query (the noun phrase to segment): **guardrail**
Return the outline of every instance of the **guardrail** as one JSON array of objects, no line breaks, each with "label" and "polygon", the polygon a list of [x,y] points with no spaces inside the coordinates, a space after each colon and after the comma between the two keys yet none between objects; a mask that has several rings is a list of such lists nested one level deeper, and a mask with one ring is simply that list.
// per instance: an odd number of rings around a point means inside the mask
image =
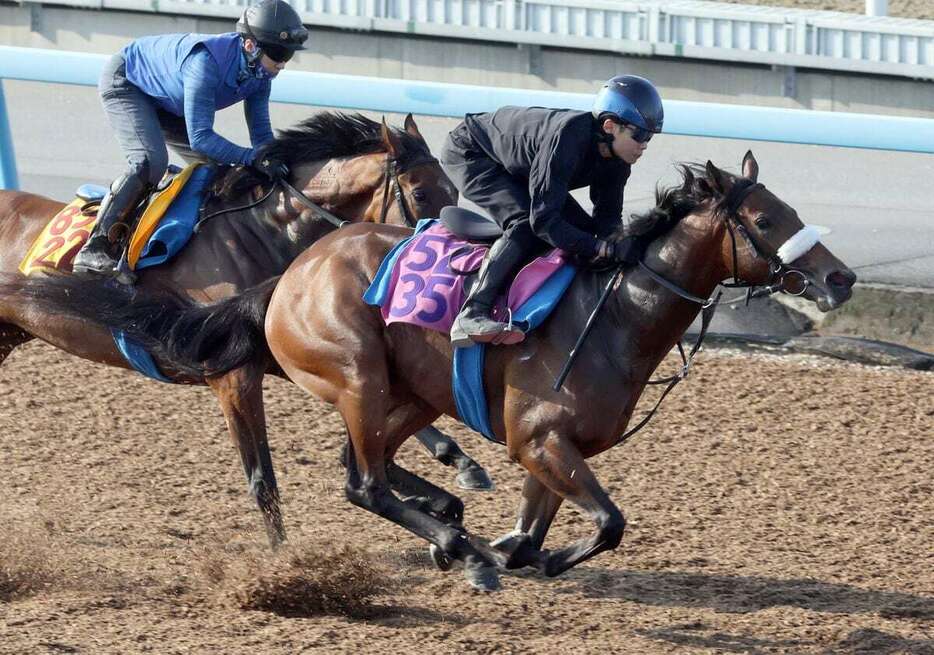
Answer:
[{"label": "guardrail", "polygon": [[[764,64],[934,79],[934,21],[866,16],[836,12],[730,4],[700,0],[288,0],[307,24],[355,30],[419,34],[430,36],[625,53]],[[19,0],[23,3],[214,17],[238,17],[246,3],[241,0]]]},{"label": "guardrail", "polygon": [[[666,104],[665,132],[671,134],[904,151],[934,154],[934,119],[883,116],[668,100]],[[306,72],[284,71],[273,83],[271,99],[276,102],[458,118],[469,112],[490,111],[504,105],[532,105],[589,109],[593,96],[586,94],[476,86]],[[2,79],[95,86],[107,56],[101,55],[40,49],[0,46],[0,188],[18,188],[12,139],[2,87]]]}]

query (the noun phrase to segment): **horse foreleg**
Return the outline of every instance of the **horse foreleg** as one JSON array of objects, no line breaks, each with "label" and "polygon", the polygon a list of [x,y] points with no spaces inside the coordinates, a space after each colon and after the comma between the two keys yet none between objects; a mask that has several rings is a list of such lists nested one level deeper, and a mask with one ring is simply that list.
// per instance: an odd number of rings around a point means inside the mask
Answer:
[{"label": "horse foreleg", "polygon": [[515,530],[494,541],[489,545],[508,556],[504,568],[513,569],[528,566],[539,566],[544,556],[541,550],[547,533],[564,498],[549,489],[532,474],[527,474],[522,493]]},{"label": "horse foreleg", "polygon": [[457,467],[458,472],[455,481],[460,488],[468,490],[494,490],[494,483],[484,468],[462,451],[455,440],[432,426],[428,426],[414,434],[419,442],[430,452],[436,460],[447,466]]},{"label": "horse foreleg", "polygon": [[367,389],[347,389],[337,403],[348,430],[352,447],[348,449],[346,494],[350,502],[389,520],[434,544],[449,558],[464,561],[465,576],[474,587],[486,591],[499,589],[498,576],[494,565],[470,543],[464,531],[446,524],[427,513],[415,504],[400,500],[391,491],[389,466],[396,449],[413,431],[411,426],[424,411],[411,405],[400,407],[393,412],[387,412],[385,396],[378,393],[378,389],[388,386],[376,373],[376,366],[368,366],[366,376],[354,376],[363,382],[363,386],[374,385],[376,390],[369,394]]},{"label": "horse foreleg", "polygon": [[286,539],[281,515],[279,494],[267,438],[262,386],[265,368],[252,363],[207,381],[219,400],[231,437],[238,449],[251,494],[254,498],[262,514],[269,542],[274,549]]},{"label": "horse foreleg", "polygon": [[578,505],[593,519],[597,526],[597,532],[590,538],[582,539],[562,549],[548,553],[542,551],[538,564],[547,576],[555,576],[603,551],[615,549],[621,541],[625,527],[625,520],[622,513],[610,499],[598,482],[576,446],[565,439],[552,434],[539,440],[533,440],[518,449],[518,461],[541,483],[557,495]]}]

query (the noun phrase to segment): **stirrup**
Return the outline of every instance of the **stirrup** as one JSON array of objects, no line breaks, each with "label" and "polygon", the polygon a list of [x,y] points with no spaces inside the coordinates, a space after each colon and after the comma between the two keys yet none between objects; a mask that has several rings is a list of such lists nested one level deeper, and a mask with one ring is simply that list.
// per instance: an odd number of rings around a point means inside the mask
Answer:
[{"label": "stirrup", "polygon": [[512,310],[506,306],[508,318],[504,328],[491,342],[495,345],[513,345],[522,342],[525,337],[525,332],[514,325]]}]

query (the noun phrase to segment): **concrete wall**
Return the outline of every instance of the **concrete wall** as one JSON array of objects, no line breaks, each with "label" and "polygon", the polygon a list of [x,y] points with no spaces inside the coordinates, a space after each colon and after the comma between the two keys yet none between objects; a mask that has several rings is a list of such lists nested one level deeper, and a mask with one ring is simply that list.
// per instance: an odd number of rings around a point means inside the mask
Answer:
[{"label": "concrete wall", "polygon": [[[683,59],[647,58],[586,51],[518,46],[383,33],[345,31],[312,27],[311,52],[299,55],[289,67],[301,70],[471,84],[581,92],[590,92],[602,81],[623,71],[642,75],[657,82],[665,98],[934,118],[934,83],[894,77],[857,75],[809,70],[773,70],[769,67]],[[139,13],[30,6],[0,2],[0,44],[107,53],[112,53],[137,36],[174,32],[220,32],[234,29],[231,21]]]}]

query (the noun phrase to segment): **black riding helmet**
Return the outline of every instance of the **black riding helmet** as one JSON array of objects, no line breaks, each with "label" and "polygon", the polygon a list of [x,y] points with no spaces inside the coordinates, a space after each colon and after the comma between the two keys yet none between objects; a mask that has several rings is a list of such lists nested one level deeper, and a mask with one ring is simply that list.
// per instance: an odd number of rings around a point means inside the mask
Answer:
[{"label": "black riding helmet", "polygon": [[263,52],[276,61],[288,61],[295,51],[306,49],[304,44],[308,37],[308,31],[304,26],[299,16],[290,5],[282,0],[263,0],[261,2],[245,9],[237,24],[237,32],[244,37],[255,40]]}]

